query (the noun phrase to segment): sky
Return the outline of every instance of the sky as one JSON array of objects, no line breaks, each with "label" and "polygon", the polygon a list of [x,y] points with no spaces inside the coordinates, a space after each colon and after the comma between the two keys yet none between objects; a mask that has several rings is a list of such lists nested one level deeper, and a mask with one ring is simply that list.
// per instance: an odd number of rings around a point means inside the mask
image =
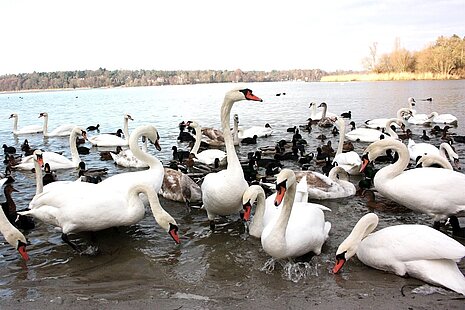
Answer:
[{"label": "sky", "polygon": [[126,0],[0,0],[0,75],[21,73],[78,70],[95,70],[101,67],[110,70],[122,69],[135,70],[256,70],[321,69],[326,71],[345,70],[363,70],[362,59],[369,55],[369,47],[377,41],[378,55],[392,51],[396,38],[400,39],[401,46],[411,51],[418,51],[433,43],[440,35],[465,37],[465,0],[371,0],[327,1],[296,0],[276,1],[236,0],[232,1],[210,0]]}]

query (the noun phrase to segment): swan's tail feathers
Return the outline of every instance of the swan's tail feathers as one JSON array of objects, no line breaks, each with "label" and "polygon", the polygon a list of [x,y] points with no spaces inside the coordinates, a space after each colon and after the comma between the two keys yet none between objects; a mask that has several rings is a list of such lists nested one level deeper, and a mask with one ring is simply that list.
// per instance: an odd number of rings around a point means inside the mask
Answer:
[{"label": "swan's tail feathers", "polygon": [[329,232],[331,228],[331,223],[329,222],[325,222],[324,228],[325,236],[325,241],[329,236]]},{"label": "swan's tail feathers", "polygon": [[407,264],[407,273],[411,276],[432,284],[440,285],[463,295],[465,295],[465,278],[455,262],[449,259],[443,259],[441,260],[429,260],[415,261]]},{"label": "swan's tail feathers", "polygon": [[28,209],[23,210],[19,211],[18,210],[17,214],[25,216],[30,215],[32,215],[32,211]]},{"label": "swan's tail feathers", "polygon": [[112,152],[109,152],[114,162],[116,163],[119,158],[120,157],[116,154]]}]

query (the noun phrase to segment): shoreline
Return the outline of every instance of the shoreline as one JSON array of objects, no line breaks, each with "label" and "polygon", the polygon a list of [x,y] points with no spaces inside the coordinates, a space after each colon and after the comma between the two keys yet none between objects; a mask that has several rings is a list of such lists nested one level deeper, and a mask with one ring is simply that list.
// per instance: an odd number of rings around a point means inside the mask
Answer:
[{"label": "shoreline", "polygon": [[451,75],[435,74],[430,72],[426,73],[418,73],[402,72],[400,73],[377,73],[355,74],[330,75],[322,77],[320,81],[323,82],[350,82],[361,81],[365,82],[388,81],[404,81],[427,80],[461,80],[465,78],[457,75]]}]

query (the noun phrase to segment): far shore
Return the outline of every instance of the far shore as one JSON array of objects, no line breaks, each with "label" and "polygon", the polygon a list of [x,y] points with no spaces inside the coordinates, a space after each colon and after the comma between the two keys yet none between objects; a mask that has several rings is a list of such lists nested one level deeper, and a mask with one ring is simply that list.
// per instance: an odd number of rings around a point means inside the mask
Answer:
[{"label": "far shore", "polygon": [[430,73],[420,73],[402,72],[400,73],[378,73],[354,74],[332,75],[325,76],[321,78],[321,82],[339,82],[362,81],[401,81],[424,80],[459,80],[464,78],[457,75],[449,75]]}]

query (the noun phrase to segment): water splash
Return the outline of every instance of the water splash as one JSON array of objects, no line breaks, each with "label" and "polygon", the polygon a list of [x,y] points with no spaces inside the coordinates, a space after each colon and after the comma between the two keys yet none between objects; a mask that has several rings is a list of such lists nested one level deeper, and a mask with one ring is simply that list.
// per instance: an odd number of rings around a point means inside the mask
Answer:
[{"label": "water splash", "polygon": [[278,264],[282,269],[282,277],[295,283],[308,278],[312,276],[318,277],[318,270],[319,264],[317,263],[312,264],[309,262],[295,262],[291,260],[284,261],[271,258],[266,261],[264,265],[260,270],[268,274],[272,273],[276,268]]}]

